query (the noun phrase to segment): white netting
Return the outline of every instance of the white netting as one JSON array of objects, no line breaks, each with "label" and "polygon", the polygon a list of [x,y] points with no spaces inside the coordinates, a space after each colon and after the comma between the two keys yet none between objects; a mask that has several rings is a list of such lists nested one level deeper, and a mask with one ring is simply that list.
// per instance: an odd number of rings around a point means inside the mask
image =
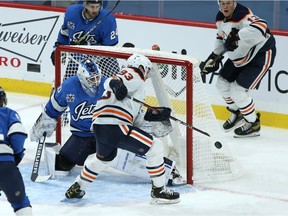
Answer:
[{"label": "white netting", "polygon": [[[190,61],[193,65],[193,79],[189,82],[193,82],[193,126],[207,133],[212,137],[209,137],[193,130],[193,155],[191,151],[187,154],[193,157],[193,164],[186,164],[186,126],[177,122],[172,121],[173,131],[169,137],[162,139],[166,146],[166,154],[176,159],[182,170],[192,166],[193,170],[193,180],[197,182],[225,180],[235,178],[241,175],[243,170],[237,161],[230,153],[227,143],[215,117],[204,87],[198,67],[199,63],[197,59],[188,56],[159,51],[131,48],[109,47],[80,47],[74,46],[72,49],[77,51],[77,53],[65,51],[61,52],[61,66],[60,70],[61,76],[60,84],[63,79],[76,73],[80,61],[88,57],[94,60],[100,68],[104,76],[108,77],[118,72],[125,63],[125,54],[131,54],[136,53],[146,55],[152,59],[155,73],[152,78],[146,81],[146,98],[145,103],[154,106],[170,106],[173,111],[172,115],[186,123],[186,115],[192,115],[192,107],[187,107],[186,94],[187,96],[186,80],[187,68],[179,63],[178,66],[175,60],[184,61]],[[62,143],[67,139],[68,127],[61,126]],[[217,149],[214,144],[216,141],[220,141],[222,145],[222,149]],[[67,46],[67,50],[72,48]]]}]

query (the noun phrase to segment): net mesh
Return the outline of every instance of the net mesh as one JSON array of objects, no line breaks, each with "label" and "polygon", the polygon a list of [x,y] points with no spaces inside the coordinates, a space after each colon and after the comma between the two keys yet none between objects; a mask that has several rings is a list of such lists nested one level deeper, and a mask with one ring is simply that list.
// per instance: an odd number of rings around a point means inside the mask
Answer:
[{"label": "net mesh", "polygon": [[[189,56],[160,51],[132,48],[108,47],[80,47],[74,46],[69,48],[61,50],[61,67],[55,72],[60,74],[57,79],[59,84],[67,78],[76,74],[79,63],[88,57],[97,63],[102,72],[102,76],[109,77],[117,73],[124,66],[128,56],[135,53],[145,55],[153,62],[154,72],[153,76],[145,82],[146,103],[152,106],[169,106],[173,110],[172,115],[185,123],[187,120],[187,115],[192,115],[193,122],[193,126],[210,135],[210,137],[191,129],[193,139],[192,143],[188,143],[186,126],[176,121],[172,121],[173,131],[166,137],[161,139],[165,146],[165,154],[172,159],[176,160],[178,169],[182,170],[193,169],[193,178],[194,183],[227,180],[238,177],[243,174],[243,170],[236,158],[233,157],[229,149],[229,144],[219,126],[218,122],[215,117],[201,78],[200,72],[198,68],[199,62],[198,60]],[[188,61],[192,63],[193,69],[192,79],[188,81],[192,83],[193,89],[191,93],[193,107],[187,107],[187,93],[190,97],[187,87],[187,68],[182,61]],[[70,134],[69,129],[69,113],[63,113],[60,132],[62,137],[60,142],[65,143]],[[219,141],[223,145],[220,149],[215,147],[215,141]],[[193,152],[187,152],[187,145],[192,145]],[[187,156],[193,158],[192,164],[187,163]],[[184,177],[186,172],[183,172]]]}]

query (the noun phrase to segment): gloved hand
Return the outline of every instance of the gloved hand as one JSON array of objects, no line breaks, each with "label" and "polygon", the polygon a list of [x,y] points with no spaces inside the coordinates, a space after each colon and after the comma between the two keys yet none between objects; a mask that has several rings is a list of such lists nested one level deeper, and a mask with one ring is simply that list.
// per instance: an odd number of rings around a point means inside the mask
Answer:
[{"label": "gloved hand", "polygon": [[88,42],[87,41],[83,39],[84,40],[78,41],[72,41],[71,40],[70,45],[88,45]]},{"label": "gloved hand", "polygon": [[125,86],[121,80],[116,79],[112,79],[109,83],[109,85],[111,88],[117,100],[121,100],[120,101],[124,99],[128,94],[128,90],[126,86]]},{"label": "gloved hand", "polygon": [[238,35],[239,29],[233,28],[232,29],[227,38],[226,39],[225,43],[224,44],[225,48],[229,51],[233,51],[238,48],[238,42],[240,39]]},{"label": "gloved hand", "polygon": [[14,154],[14,160],[17,167],[18,165],[22,160],[24,156],[24,151],[26,150],[25,147],[22,151],[16,154]]},{"label": "gloved hand", "polygon": [[167,107],[153,107],[153,109],[150,109],[148,108],[145,114],[144,119],[144,120],[149,121],[162,122],[168,120],[169,120],[171,113],[171,109]]},{"label": "gloved hand", "polygon": [[219,56],[213,52],[212,52],[205,61],[200,63],[199,67],[202,73],[208,74],[214,72],[218,70],[221,62],[224,57],[225,56]]}]

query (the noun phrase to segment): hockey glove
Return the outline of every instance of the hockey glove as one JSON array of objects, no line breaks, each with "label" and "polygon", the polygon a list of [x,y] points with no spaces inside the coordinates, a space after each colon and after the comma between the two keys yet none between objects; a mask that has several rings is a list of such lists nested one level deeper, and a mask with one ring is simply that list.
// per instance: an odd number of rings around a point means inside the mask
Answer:
[{"label": "hockey glove", "polygon": [[111,88],[117,100],[121,100],[120,101],[124,99],[128,94],[128,90],[126,86],[125,86],[121,80],[116,79],[112,79],[109,84],[109,85]]},{"label": "hockey glove", "polygon": [[18,165],[22,160],[24,156],[24,151],[27,149],[24,148],[20,153],[16,154],[14,154],[14,160],[17,167]]},{"label": "hockey glove", "polygon": [[155,107],[152,109],[147,109],[146,113],[144,117],[144,120],[149,121],[155,121],[162,122],[170,119],[171,109],[166,107]]},{"label": "hockey glove", "polygon": [[70,45],[88,45],[88,42],[86,40],[76,41],[75,42],[74,40],[70,42]]},{"label": "hockey glove", "polygon": [[50,57],[51,61],[54,67],[55,65],[55,50],[53,50]]},{"label": "hockey glove", "polygon": [[208,74],[217,71],[219,68],[219,66],[221,62],[224,57],[225,56],[219,56],[213,52],[212,52],[206,60],[205,62],[201,62],[199,66],[200,69],[202,73]]},{"label": "hockey glove", "polygon": [[32,142],[35,141],[39,141],[43,136],[44,132],[46,132],[46,136],[49,137],[51,137],[56,127],[57,122],[55,119],[51,118],[43,111],[40,115],[36,121],[34,125],[30,131],[30,139]]},{"label": "hockey glove", "polygon": [[240,39],[238,35],[239,29],[233,28],[232,29],[227,38],[224,44],[225,48],[229,51],[233,51],[238,48],[238,42]]},{"label": "hockey glove", "polygon": [[56,41],[53,47],[53,50],[50,56],[51,61],[54,66],[55,66],[55,50],[58,45],[61,45],[57,42]]}]

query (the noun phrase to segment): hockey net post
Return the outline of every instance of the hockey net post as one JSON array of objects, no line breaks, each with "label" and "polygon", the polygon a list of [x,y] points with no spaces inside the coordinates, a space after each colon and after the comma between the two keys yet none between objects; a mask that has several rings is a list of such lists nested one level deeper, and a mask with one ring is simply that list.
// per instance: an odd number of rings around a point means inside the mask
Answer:
[{"label": "hockey net post", "polygon": [[[243,172],[242,168],[236,159],[232,156],[228,145],[215,117],[201,78],[198,60],[187,55],[181,55],[167,52],[136,48],[132,48],[92,46],[58,46],[55,53],[55,87],[60,86],[64,79],[76,74],[79,62],[88,57],[94,60],[98,65],[102,72],[102,76],[109,77],[117,73],[124,66],[128,57],[135,53],[141,54],[147,56],[153,64],[154,72],[152,78],[147,80],[145,83],[146,98],[145,103],[154,106],[162,106],[171,107],[173,115],[190,125],[192,125],[210,134],[210,138],[197,132],[176,122],[172,121],[173,130],[167,137],[162,139],[165,146],[165,156],[169,157],[177,162],[177,166],[183,176],[185,176],[188,184],[206,182],[227,180],[239,177]],[[56,128],[56,142],[63,144],[69,135],[69,125],[63,126],[60,119]],[[213,144],[215,140],[220,140],[222,144],[222,149],[217,149]]]}]

